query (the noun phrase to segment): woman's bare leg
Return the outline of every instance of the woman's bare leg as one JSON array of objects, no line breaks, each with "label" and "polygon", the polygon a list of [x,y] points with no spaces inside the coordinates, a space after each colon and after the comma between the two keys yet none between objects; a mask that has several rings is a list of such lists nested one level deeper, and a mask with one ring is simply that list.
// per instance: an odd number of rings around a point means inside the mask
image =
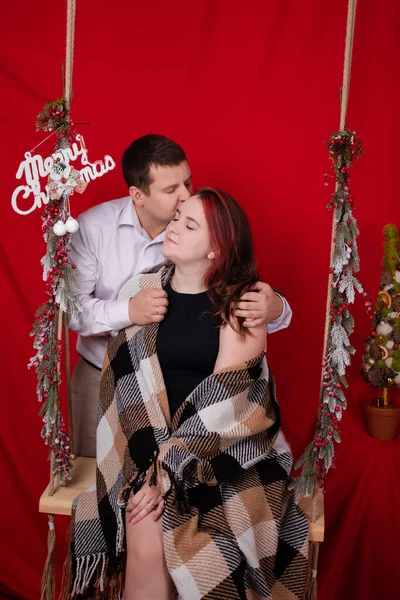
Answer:
[{"label": "woman's bare leg", "polygon": [[126,521],[127,562],[126,567],[124,595],[124,600],[174,600],[176,597],[174,585],[167,569],[164,553],[162,534],[162,524],[161,520],[154,522],[151,513],[134,525]]}]

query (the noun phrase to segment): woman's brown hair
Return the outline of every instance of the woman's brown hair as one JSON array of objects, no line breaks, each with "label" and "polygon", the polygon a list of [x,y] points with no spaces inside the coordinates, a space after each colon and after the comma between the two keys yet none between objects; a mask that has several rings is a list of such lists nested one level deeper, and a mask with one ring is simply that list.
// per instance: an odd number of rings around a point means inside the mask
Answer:
[{"label": "woman's brown hair", "polygon": [[[215,258],[205,276],[204,284],[215,307],[215,313],[220,314],[225,321],[230,321],[234,304],[239,301],[243,294],[250,290],[259,278],[256,266],[250,227],[246,214],[238,203],[226,193],[214,188],[204,187],[195,193],[202,201],[210,237],[211,246],[215,253]],[[243,335],[249,331],[243,326],[244,318],[237,318],[239,332]]]}]

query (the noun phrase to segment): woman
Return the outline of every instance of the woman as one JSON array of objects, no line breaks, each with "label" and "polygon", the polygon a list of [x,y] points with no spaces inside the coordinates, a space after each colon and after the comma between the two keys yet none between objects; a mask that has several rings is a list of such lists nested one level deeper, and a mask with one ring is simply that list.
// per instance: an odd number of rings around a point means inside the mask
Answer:
[{"label": "woman", "polygon": [[73,574],[72,595],[90,595],[95,583],[101,598],[121,598],[124,585],[124,600],[171,600],[177,591],[181,600],[302,598],[307,569],[307,521],[287,491],[292,463],[290,450],[280,430],[279,413],[274,394],[274,384],[265,359],[265,326],[246,330],[241,319],[234,316],[232,306],[258,281],[248,221],[240,206],[225,193],[205,187],[181,205],[167,231],[162,253],[175,265],[161,270],[158,274],[141,276],[126,285],[121,294],[130,296],[143,287],[162,287],[168,292],[169,306],[165,320],[144,327],[132,326],[110,340],[103,370],[100,416],[97,437],[98,452],[97,490],[87,491],[74,507]]}]

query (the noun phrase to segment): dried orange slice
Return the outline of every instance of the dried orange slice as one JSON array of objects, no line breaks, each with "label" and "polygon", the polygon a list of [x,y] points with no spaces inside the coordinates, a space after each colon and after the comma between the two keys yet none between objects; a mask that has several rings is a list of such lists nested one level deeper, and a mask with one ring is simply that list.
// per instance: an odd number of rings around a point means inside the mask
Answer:
[{"label": "dried orange slice", "polygon": [[387,346],[382,345],[378,345],[382,353],[382,359],[385,360],[388,358],[389,358],[389,350],[385,347]]},{"label": "dried orange slice", "polygon": [[388,292],[384,291],[380,291],[379,294],[379,296],[386,307],[390,308],[392,305],[392,297]]}]

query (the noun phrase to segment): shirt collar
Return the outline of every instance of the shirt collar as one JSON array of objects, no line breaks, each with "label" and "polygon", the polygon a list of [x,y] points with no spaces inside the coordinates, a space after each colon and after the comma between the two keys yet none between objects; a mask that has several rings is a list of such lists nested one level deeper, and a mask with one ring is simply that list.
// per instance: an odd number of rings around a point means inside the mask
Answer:
[{"label": "shirt collar", "polygon": [[149,239],[149,241],[156,242],[163,241],[165,236],[165,231],[160,234],[153,241],[143,227],[141,225],[136,211],[133,204],[132,198],[128,196],[119,216],[118,222],[118,226],[125,225],[133,226],[142,236]]},{"label": "shirt collar", "polygon": [[142,229],[135,209],[133,205],[133,202],[130,196],[128,196],[124,205],[120,213],[118,221],[118,226],[123,225],[129,225],[139,229]]}]

